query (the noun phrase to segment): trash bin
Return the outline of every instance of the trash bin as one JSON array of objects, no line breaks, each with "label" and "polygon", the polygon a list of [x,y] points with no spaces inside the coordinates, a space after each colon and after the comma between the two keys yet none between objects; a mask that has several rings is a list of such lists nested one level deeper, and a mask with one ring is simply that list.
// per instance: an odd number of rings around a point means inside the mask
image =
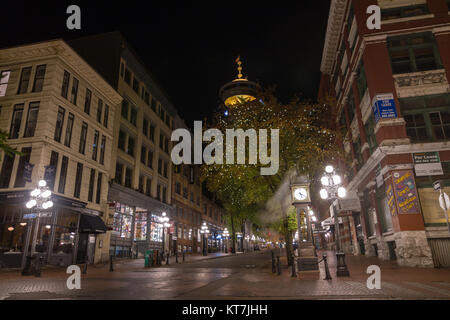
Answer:
[{"label": "trash bin", "polygon": [[150,267],[150,259],[151,259],[153,254],[151,250],[146,250],[144,256],[145,262],[144,267],[146,268]]}]

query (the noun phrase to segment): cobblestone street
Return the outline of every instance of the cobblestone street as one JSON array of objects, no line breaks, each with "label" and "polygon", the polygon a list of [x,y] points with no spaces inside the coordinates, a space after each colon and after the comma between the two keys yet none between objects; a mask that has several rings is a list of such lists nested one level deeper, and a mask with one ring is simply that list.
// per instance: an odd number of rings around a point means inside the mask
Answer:
[{"label": "cobblestone street", "polygon": [[[236,255],[217,255],[186,257],[185,263],[172,263],[153,268],[144,268],[144,259],[128,260],[117,262],[114,267],[114,272],[109,272],[109,266],[90,266],[86,275],[82,275],[81,290],[67,290],[66,281],[69,275],[62,269],[44,269],[40,278],[32,276],[22,277],[18,271],[1,271],[0,276],[0,299],[84,299],[88,300],[105,299],[209,299],[217,300],[228,299],[280,299],[284,300],[295,299],[450,299],[450,269],[442,269],[401,268],[390,262],[382,262],[376,258],[356,257],[346,257],[351,276],[344,278],[335,278],[335,260],[331,251],[327,252],[332,280],[302,280],[291,277],[290,269],[283,263],[281,276],[271,273],[270,251],[262,251]],[[367,289],[366,282],[369,275],[365,273],[367,265],[376,264],[381,267],[381,289]],[[324,268],[320,263],[321,279],[325,277]]]}]

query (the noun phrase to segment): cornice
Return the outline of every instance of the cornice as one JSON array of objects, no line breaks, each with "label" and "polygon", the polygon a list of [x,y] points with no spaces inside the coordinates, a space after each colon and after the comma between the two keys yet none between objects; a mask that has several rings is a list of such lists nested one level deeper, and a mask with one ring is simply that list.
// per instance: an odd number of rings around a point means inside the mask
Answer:
[{"label": "cornice", "polygon": [[336,52],[339,45],[339,41],[343,24],[348,0],[332,0],[331,2],[328,21],[324,47],[322,58],[321,67],[321,72],[327,74],[331,73]]}]

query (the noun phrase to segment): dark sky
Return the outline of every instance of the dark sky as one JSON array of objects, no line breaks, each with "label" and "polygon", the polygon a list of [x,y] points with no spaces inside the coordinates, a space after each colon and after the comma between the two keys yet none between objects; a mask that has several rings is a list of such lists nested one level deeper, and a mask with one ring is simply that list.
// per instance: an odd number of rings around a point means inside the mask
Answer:
[{"label": "dark sky", "polygon": [[[206,3],[195,1],[169,2],[164,5],[155,5],[156,1],[92,1],[88,2],[72,1],[26,1],[12,0],[2,4],[2,27],[0,31],[0,47],[36,41],[58,38],[70,39],[85,35],[116,30],[121,31],[154,75],[189,126],[195,121],[209,115],[218,105],[218,91],[222,85],[234,79],[236,75],[235,59],[239,54],[243,63],[243,73],[251,80],[260,82],[264,86],[276,86],[276,94],[281,101],[285,102],[295,95],[300,95],[305,98],[316,99],[320,76],[320,65],[325,34],[330,0],[272,1],[272,4],[259,1],[210,1]],[[81,7],[82,27],[81,31],[71,31],[66,28],[66,7],[74,3]]]}]

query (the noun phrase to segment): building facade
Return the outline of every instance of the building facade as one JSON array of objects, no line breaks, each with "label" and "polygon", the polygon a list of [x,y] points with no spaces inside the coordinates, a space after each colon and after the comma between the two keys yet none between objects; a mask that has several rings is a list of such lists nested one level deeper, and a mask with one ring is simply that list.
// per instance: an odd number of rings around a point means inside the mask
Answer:
[{"label": "building facade", "polygon": [[[68,265],[88,261],[92,263],[109,258],[105,223],[108,213],[107,196],[112,160],[114,118],[122,100],[114,89],[70,47],[61,39],[0,50],[0,107],[0,129],[9,133],[8,145],[23,153],[12,157],[1,152],[0,193],[0,265],[7,267],[23,267],[27,255],[32,251],[31,246],[32,235],[36,235],[36,251],[41,253],[46,263],[57,265]],[[30,198],[30,193],[41,179],[45,179],[52,192],[53,207],[48,209],[37,225],[36,219],[25,218],[34,210],[25,208],[25,204]]]},{"label": "building facade", "polygon": [[[376,255],[383,259],[396,259],[399,265],[429,267],[449,266],[450,252],[450,237],[443,210],[439,207],[438,194],[433,189],[433,182],[440,179],[446,192],[450,192],[450,16],[449,1],[443,0],[388,1],[384,0],[332,0],[321,67],[322,76],[320,86],[319,99],[324,99],[328,96],[335,98],[338,116],[336,120],[343,133],[342,146],[345,151],[345,158],[337,165],[345,177],[349,195],[348,200],[335,203],[330,211],[337,211],[342,220],[340,224],[343,246],[346,252],[357,254]],[[381,29],[368,30],[366,23],[369,16],[366,12],[369,5],[378,5],[381,9]]]},{"label": "building facade", "polygon": [[164,244],[167,251],[169,243],[168,237],[157,221],[164,211],[169,217],[173,216],[172,195],[172,175],[173,169],[170,157],[171,143],[170,139],[173,126],[173,120],[177,113],[167,96],[155,81],[129,44],[118,31],[76,39],[69,44],[84,57],[119,93],[123,99],[119,112],[115,114],[114,149],[111,160],[111,178],[108,199],[110,205],[108,224],[111,229],[110,236],[111,254],[122,257],[143,255],[146,249],[162,250],[163,234],[165,235]]}]

